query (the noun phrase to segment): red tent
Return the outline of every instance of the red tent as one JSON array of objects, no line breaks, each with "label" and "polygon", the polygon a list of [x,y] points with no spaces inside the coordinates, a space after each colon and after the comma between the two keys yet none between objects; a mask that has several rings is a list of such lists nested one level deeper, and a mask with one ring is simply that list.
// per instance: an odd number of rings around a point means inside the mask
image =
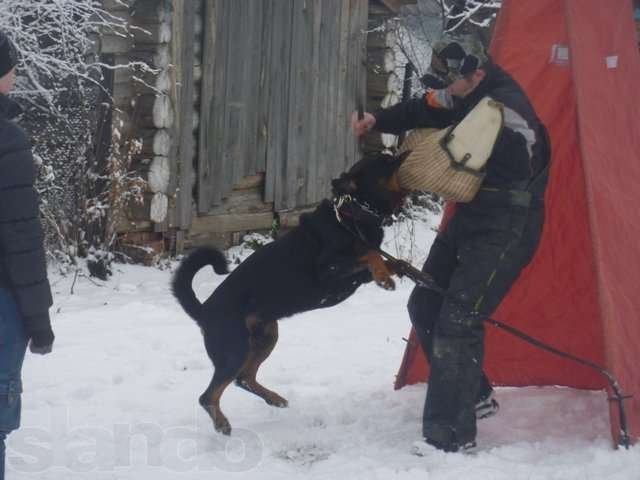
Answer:
[{"label": "red tent", "polygon": [[[491,48],[492,58],[511,73],[527,92],[538,114],[549,129],[553,150],[551,176],[546,195],[546,221],[542,240],[534,260],[523,272],[493,317],[565,351],[599,364],[613,372],[625,393],[634,396],[625,402],[630,434],[634,441],[640,437],[640,93],[640,63],[631,0],[503,0]],[[607,383],[594,371],[535,348],[505,333],[487,327],[485,369],[495,385],[561,385],[585,389],[603,389]],[[427,380],[428,366],[412,331],[396,383],[396,388]],[[616,405],[610,408],[611,430],[616,444],[619,437],[619,420]]]}]

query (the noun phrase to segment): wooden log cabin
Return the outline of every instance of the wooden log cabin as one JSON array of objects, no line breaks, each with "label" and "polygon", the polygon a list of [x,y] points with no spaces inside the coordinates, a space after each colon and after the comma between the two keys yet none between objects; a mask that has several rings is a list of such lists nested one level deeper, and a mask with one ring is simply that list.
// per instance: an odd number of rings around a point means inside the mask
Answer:
[{"label": "wooden log cabin", "polygon": [[[115,14],[126,17],[135,28],[131,38],[103,35],[100,42],[103,61],[122,65],[134,60],[143,60],[159,71],[142,77],[127,70],[117,70],[108,86],[113,92],[114,109],[111,124],[121,142],[136,138],[142,140],[142,147],[133,160],[132,168],[147,181],[143,204],[131,204],[117,213],[120,246],[133,256],[146,262],[159,252],[179,253],[196,245],[213,244],[224,248],[239,242],[245,232],[284,229],[295,225],[301,212],[309,209],[330,194],[330,180],[355,162],[359,149],[347,126],[358,95],[365,96],[369,110],[397,101],[392,86],[396,80],[392,34],[380,26],[410,0],[130,0],[128,6],[117,0],[104,0],[105,7]],[[381,148],[390,141],[373,134],[367,141],[371,148]]]}]

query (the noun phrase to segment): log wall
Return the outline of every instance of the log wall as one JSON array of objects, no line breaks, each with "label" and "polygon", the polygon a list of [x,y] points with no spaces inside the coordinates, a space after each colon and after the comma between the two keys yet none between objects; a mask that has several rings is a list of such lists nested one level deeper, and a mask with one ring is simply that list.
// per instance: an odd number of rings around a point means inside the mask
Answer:
[{"label": "log wall", "polygon": [[[130,205],[118,227],[125,242],[152,244],[175,251],[210,242],[224,247],[241,239],[243,231],[270,230],[275,222],[285,227],[297,224],[297,216],[330,193],[330,180],[357,160],[357,145],[348,130],[349,117],[355,106],[356,93],[368,92],[367,110],[394,102],[394,59],[388,35],[369,31],[393,14],[386,2],[367,0],[130,0],[127,7],[114,0],[104,0],[104,5],[136,26],[130,39],[106,35],[101,38],[101,52],[112,54],[116,63],[122,64],[137,60],[145,61],[157,71],[143,74],[121,69],[115,73],[113,128],[119,129],[121,141],[138,137],[143,144],[131,167],[147,181],[144,205]],[[368,139],[372,149],[394,141],[380,137]]]}]

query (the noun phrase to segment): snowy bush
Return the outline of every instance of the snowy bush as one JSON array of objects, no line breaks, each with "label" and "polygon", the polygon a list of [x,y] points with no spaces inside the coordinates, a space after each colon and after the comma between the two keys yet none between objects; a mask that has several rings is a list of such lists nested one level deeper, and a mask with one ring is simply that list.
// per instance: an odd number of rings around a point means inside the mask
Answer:
[{"label": "snowy bush", "polygon": [[[20,53],[16,94],[20,97],[41,104],[45,99],[48,108],[57,109],[56,99],[60,93],[70,89],[69,78],[74,78],[81,86],[100,85],[100,69],[106,65],[100,63],[95,55],[97,34],[105,32],[124,37],[128,35],[128,26],[124,20],[108,12],[101,7],[101,2],[93,0],[3,0],[0,4],[0,29],[9,33]],[[115,0],[118,4],[127,5],[121,0]]]},{"label": "snowy bush", "polygon": [[[46,233],[47,252],[63,270],[77,263],[77,256],[110,259],[109,249],[113,246],[114,226],[109,214],[122,206],[122,202],[139,194],[141,178],[133,178],[128,169],[136,139],[100,138],[98,125],[109,119],[111,106],[108,93],[103,86],[104,72],[110,69],[130,68],[145,72],[153,71],[145,63],[135,62],[125,65],[110,65],[101,61],[98,52],[99,35],[106,34],[128,38],[131,28],[125,20],[104,9],[99,0],[1,0],[0,5],[0,28],[12,38],[19,52],[18,78],[14,95],[26,110],[21,122],[31,136],[35,155],[40,165],[40,175],[37,186],[42,199],[41,210]],[[115,4],[127,8],[128,0],[111,0]],[[107,264],[100,268],[108,273]]]}]

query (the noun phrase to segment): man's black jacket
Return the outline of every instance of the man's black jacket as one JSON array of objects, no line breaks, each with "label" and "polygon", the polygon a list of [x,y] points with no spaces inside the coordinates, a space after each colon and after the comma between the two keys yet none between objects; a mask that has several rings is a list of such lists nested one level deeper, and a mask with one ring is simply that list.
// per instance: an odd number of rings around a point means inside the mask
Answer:
[{"label": "man's black jacket", "polygon": [[[512,77],[495,64],[489,63],[483,67],[487,75],[474,91],[463,99],[456,99],[452,109],[438,108],[428,105],[424,97],[415,98],[376,113],[375,129],[381,132],[397,134],[415,128],[444,128],[457,123],[484,97],[488,96],[504,104],[504,127],[496,143],[493,153],[487,163],[487,173],[484,186],[512,188],[525,184],[543,170],[549,161],[550,147],[546,129],[537,117],[525,93]],[[544,190],[544,182],[539,186]]]},{"label": "man's black jacket", "polygon": [[43,232],[39,217],[38,197],[34,188],[35,170],[30,143],[25,134],[11,119],[21,112],[17,104],[4,95],[0,94],[0,287],[9,289],[13,295],[23,319],[26,332],[29,337],[52,337],[48,310],[52,303],[50,288],[47,278],[46,261],[43,245]]}]

